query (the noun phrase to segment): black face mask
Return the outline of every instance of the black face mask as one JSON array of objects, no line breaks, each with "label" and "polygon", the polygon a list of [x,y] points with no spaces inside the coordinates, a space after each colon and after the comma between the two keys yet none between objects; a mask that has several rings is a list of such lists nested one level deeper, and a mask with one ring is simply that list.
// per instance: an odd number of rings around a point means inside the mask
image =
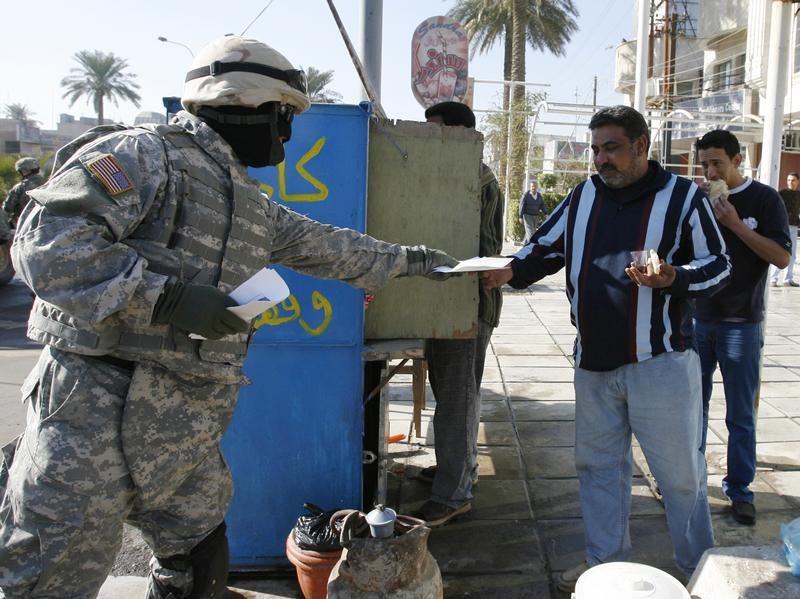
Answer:
[{"label": "black face mask", "polygon": [[275,165],[286,159],[283,144],[291,139],[291,124],[293,117],[293,107],[270,101],[255,108],[241,107],[201,107],[197,115],[228,142],[241,162],[247,166],[258,167]]}]

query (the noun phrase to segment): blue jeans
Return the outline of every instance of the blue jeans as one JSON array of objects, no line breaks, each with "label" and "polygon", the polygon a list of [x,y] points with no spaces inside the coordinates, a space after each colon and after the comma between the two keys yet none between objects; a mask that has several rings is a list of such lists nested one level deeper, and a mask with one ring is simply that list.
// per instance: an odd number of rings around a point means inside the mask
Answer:
[{"label": "blue jeans", "polygon": [[432,500],[457,508],[472,500],[472,480],[477,478],[477,438],[481,410],[480,391],[486,352],[493,329],[491,325],[479,319],[479,332],[477,337],[471,339],[429,340],[426,346],[426,357],[430,384],[436,400],[436,407],[433,420],[437,471],[432,487]]},{"label": "blue jeans", "polygon": [[728,472],[723,481],[723,490],[731,501],[753,502],[753,494],[748,485],[754,480],[756,465],[756,425],[755,400],[760,378],[760,351],[763,344],[763,323],[730,323],[695,320],[695,330],[697,346],[701,361],[703,398],[703,435],[700,450],[705,452],[710,397],[712,392],[712,377],[718,363],[722,375],[726,404],[726,426],[728,430],[727,462]]},{"label": "blue jeans", "polygon": [[575,453],[586,542],[586,558],[590,565],[613,561],[627,561],[630,557],[629,515],[631,504],[632,469],[631,434],[635,434],[662,492],[676,565],[688,576],[693,572],[704,551],[715,545],[706,490],[707,478],[704,456],[699,450],[702,420],[699,358],[693,350],[661,354],[645,361],[625,365],[611,371],[597,372],[577,368],[575,372],[576,414]]}]

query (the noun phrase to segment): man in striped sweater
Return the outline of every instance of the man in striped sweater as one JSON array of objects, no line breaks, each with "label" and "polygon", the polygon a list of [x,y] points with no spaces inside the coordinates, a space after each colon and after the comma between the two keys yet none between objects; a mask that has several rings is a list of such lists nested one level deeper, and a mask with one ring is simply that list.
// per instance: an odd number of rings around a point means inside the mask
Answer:
[{"label": "man in striped sweater", "polygon": [[[635,434],[662,492],[677,566],[688,576],[693,572],[703,552],[714,544],[706,488],[706,466],[700,446],[702,424],[700,366],[694,343],[689,298],[711,295],[728,283],[731,268],[724,243],[705,195],[693,182],[668,172],[647,157],[651,138],[644,118],[632,108],[617,105],[597,112],[589,123],[596,174],[575,187],[536,232],[506,270],[482,273],[483,283],[491,288],[506,283],[521,289],[565,266],[567,296],[571,306],[571,319],[577,330],[574,353],[576,406],[575,453],[586,542],[586,561],[560,575],[559,589],[571,591],[579,575],[595,564],[629,559],[631,550],[628,519],[631,502],[631,433]],[[631,251],[653,249],[659,257],[641,271],[631,261]]]}]

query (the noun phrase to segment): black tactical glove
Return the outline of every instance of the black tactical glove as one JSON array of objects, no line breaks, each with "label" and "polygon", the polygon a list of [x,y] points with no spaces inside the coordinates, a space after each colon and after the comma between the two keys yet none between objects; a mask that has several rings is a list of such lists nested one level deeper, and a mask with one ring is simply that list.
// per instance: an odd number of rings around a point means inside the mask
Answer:
[{"label": "black tactical glove", "polygon": [[185,331],[198,334],[208,339],[218,339],[229,334],[249,332],[250,322],[243,320],[228,310],[227,307],[238,305],[231,297],[213,286],[186,284],[172,279],[166,286],[154,309],[153,322],[157,324],[170,324]]},{"label": "black tactical glove", "polygon": [[452,276],[448,273],[443,273],[431,272],[435,267],[442,266],[447,266],[452,267],[458,264],[458,261],[444,252],[436,249],[429,249],[423,245],[406,247],[408,266],[407,276],[425,276],[434,280],[444,280]]}]

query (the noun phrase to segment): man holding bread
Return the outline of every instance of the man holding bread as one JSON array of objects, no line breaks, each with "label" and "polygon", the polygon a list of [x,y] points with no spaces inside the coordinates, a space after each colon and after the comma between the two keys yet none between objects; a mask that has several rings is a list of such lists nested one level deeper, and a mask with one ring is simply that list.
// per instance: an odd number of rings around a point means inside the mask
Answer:
[{"label": "man holding bread", "polygon": [[[571,592],[578,577],[590,567],[605,562],[629,560],[631,553],[629,524],[632,466],[631,441],[634,432],[663,494],[675,561],[687,576],[692,573],[704,551],[714,545],[707,495],[704,455],[699,451],[702,423],[699,355],[693,349],[692,317],[688,298],[710,295],[726,284],[731,270],[724,243],[701,189],[690,181],[670,173],[647,157],[651,139],[644,117],[631,107],[613,106],[596,112],[589,123],[596,174],[576,186],[517,254],[508,269],[480,274],[487,287],[508,284],[520,289],[564,267],[572,321],[577,330],[574,354],[576,411],[575,453],[586,544],[586,561],[562,573],[557,584],[562,591]],[[645,250],[646,259],[640,267],[632,261],[632,252]]]},{"label": "man holding bread", "polygon": [[702,368],[703,408],[703,433],[701,451],[705,452],[708,417],[713,375],[718,363],[722,375],[726,405],[725,422],[728,430],[727,459],[728,472],[722,483],[723,491],[731,501],[732,517],[740,524],[753,525],[756,518],[753,493],[748,487],[755,477],[756,457],[756,419],[755,400],[760,379],[760,353],[763,342],[764,296],[769,266],[787,267],[791,256],[791,241],[785,207],[778,193],[770,187],[744,176],[739,172],[742,156],[738,139],[728,131],[719,129],[708,132],[696,142],[697,157],[707,181],[704,185],[727,247],[733,268],[730,284],[719,293],[696,301],[695,329]]}]

